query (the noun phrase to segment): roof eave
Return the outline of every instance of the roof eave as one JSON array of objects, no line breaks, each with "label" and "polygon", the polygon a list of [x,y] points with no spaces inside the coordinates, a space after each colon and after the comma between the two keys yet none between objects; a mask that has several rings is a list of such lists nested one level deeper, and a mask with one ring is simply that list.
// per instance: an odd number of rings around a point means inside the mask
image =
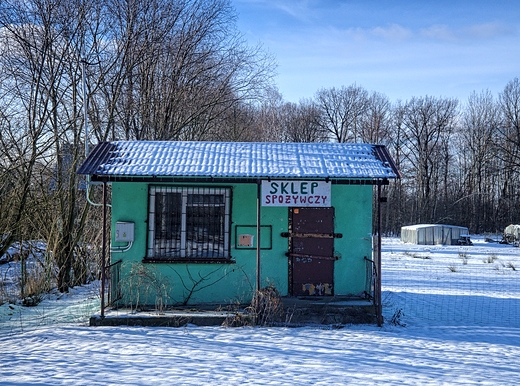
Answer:
[{"label": "roof eave", "polygon": [[226,184],[253,183],[257,184],[261,181],[272,180],[322,180],[333,184],[350,185],[389,185],[389,178],[396,178],[394,177],[365,177],[361,178],[355,177],[350,178],[308,177],[226,177],[204,176],[191,177],[183,176],[158,176],[116,175],[107,175],[95,174],[91,176],[91,182],[105,182],[109,183],[118,182],[164,183],[217,183]]}]

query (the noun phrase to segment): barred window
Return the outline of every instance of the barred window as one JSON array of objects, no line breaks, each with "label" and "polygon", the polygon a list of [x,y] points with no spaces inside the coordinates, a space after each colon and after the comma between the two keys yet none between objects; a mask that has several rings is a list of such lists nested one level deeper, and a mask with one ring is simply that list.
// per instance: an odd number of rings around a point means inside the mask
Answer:
[{"label": "barred window", "polygon": [[150,193],[148,223],[149,230],[147,259],[156,260],[183,260],[194,259],[198,260],[221,259],[229,259],[230,217],[230,189],[222,188],[150,187]]}]

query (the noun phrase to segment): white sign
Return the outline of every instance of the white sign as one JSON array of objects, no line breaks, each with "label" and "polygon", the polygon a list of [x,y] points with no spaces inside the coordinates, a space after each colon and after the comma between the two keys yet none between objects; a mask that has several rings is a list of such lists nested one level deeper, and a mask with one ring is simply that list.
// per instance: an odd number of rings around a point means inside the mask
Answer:
[{"label": "white sign", "polygon": [[324,181],[278,181],[262,181],[262,206],[277,206],[300,207],[331,207],[331,184]]}]

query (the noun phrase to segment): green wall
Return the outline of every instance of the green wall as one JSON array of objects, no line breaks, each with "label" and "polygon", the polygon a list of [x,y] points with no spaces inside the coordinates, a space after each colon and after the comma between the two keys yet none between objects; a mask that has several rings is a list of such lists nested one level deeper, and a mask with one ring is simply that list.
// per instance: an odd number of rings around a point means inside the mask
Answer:
[{"label": "green wall", "polygon": [[[215,185],[232,188],[231,227],[231,255],[236,264],[142,263],[146,254],[148,198],[148,183],[119,183],[112,184],[112,240],[116,221],[135,222],[135,240],[130,250],[123,253],[111,253],[112,264],[121,259],[120,270],[120,286],[123,297],[119,304],[136,306],[145,305],[157,307],[180,304],[218,303],[223,305],[250,302],[256,285],[256,248],[236,248],[236,227],[242,230],[249,229],[256,236],[257,206],[257,184]],[[364,256],[371,258],[372,190],[371,185],[332,185],[332,204],[335,208],[335,232],[344,236],[335,240],[335,251],[339,258],[335,263],[335,295],[358,295],[366,289],[366,263]],[[288,230],[288,207],[261,207],[261,225],[271,225],[271,240],[267,236],[269,227],[263,228],[261,245],[272,249],[261,249],[261,286],[274,285],[282,295],[288,295],[288,260],[285,254],[288,249],[288,239],[280,235]],[[124,246],[124,243],[113,243],[113,249]]]},{"label": "green wall", "polygon": [[334,271],[335,295],[359,295],[368,290],[366,273],[367,263],[365,257],[372,259],[372,185],[332,185],[332,205],[335,209],[335,233],[342,233],[343,237],[335,239],[335,252],[341,256],[335,263]]}]

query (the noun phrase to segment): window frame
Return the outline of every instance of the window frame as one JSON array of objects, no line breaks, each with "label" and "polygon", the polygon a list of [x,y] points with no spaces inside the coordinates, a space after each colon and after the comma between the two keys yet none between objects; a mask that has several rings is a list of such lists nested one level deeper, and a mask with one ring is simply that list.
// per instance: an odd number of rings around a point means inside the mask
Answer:
[{"label": "window frame", "polygon": [[[232,187],[186,186],[156,185],[150,185],[148,191],[147,224],[147,235],[146,252],[143,262],[150,263],[232,263],[231,256],[231,205]],[[222,256],[204,256],[200,255],[192,256],[186,256],[188,250],[187,246],[191,240],[188,237],[187,227],[188,207],[197,207],[198,204],[188,205],[188,196],[189,194],[196,195],[223,195],[223,205],[224,209],[223,218],[223,225]],[[157,250],[156,243],[156,233],[160,231],[156,226],[156,192],[181,193],[181,212],[180,249],[177,250],[176,256],[168,256],[160,254]],[[202,206],[218,207],[219,205],[202,203]]]}]

